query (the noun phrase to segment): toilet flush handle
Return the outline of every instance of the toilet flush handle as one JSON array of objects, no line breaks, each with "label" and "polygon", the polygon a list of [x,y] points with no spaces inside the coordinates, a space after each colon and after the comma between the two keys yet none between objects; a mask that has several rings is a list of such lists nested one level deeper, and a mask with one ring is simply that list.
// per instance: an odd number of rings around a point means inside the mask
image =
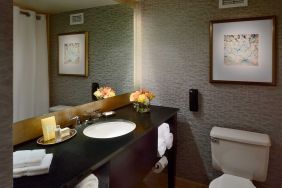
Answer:
[{"label": "toilet flush handle", "polygon": [[219,143],[219,140],[217,138],[211,137],[211,142],[215,143]]}]

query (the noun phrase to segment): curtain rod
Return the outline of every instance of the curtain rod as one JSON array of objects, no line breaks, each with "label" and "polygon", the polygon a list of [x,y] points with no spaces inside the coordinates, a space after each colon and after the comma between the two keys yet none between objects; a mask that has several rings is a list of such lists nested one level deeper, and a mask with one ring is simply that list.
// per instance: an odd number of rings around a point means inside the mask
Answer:
[{"label": "curtain rod", "polygon": [[[30,13],[22,10],[20,10],[20,13],[28,17],[32,16],[30,14]],[[39,20],[41,19],[41,16],[37,15],[36,14],[36,19]]]}]

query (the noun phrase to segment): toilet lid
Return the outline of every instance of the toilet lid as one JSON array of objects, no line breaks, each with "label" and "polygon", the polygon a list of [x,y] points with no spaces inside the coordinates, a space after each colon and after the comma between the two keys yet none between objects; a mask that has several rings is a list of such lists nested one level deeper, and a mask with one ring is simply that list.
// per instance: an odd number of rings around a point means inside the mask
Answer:
[{"label": "toilet lid", "polygon": [[240,177],[226,174],[223,174],[223,175],[215,179],[210,183],[209,188],[239,188],[237,187],[244,188],[256,188],[251,181],[245,178]]}]

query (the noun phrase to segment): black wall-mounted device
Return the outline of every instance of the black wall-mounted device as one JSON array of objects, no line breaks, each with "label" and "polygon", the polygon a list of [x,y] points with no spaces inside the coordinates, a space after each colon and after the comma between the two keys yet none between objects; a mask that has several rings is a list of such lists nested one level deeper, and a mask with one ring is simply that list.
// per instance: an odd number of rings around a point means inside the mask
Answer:
[{"label": "black wall-mounted device", "polygon": [[196,111],[194,112],[198,111],[198,89],[190,89],[189,92],[189,105],[190,111]]},{"label": "black wall-mounted device", "polygon": [[96,92],[99,87],[99,84],[97,83],[92,83],[92,88],[91,93],[92,91],[91,96],[92,94],[92,100],[95,101],[97,100],[96,96],[94,94],[95,90]]}]

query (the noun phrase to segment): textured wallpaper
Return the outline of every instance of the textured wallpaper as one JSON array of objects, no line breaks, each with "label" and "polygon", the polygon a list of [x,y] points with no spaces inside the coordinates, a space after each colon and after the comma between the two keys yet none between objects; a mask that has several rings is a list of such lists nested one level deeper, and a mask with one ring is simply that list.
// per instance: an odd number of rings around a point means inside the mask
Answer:
[{"label": "textured wallpaper", "polygon": [[13,179],[12,178],[12,154],[13,150],[12,143],[12,130],[13,100],[13,89],[12,85],[13,71],[13,64],[12,60],[13,52],[13,16],[12,1],[0,0],[0,37],[0,87],[1,85],[0,94],[0,131],[0,187],[7,188],[11,188]]},{"label": "textured wallpaper", "polygon": [[[218,9],[218,0],[145,0],[142,8],[143,36],[143,86],[153,91],[156,95],[155,104],[180,108],[178,128],[177,175],[189,179],[206,184],[220,174],[213,169],[211,162],[210,131],[213,126],[219,126],[265,133],[270,135],[272,143],[270,155],[269,171],[267,181],[263,183],[256,183],[258,188],[280,188],[282,183],[282,82],[280,62],[282,58],[281,54],[282,48],[282,5],[281,0],[249,0],[249,7],[226,9]],[[222,84],[209,84],[209,20],[249,17],[276,15],[278,22],[277,27],[278,33],[277,37],[278,43],[278,82],[278,86],[262,86]],[[189,112],[189,92],[191,88],[199,89],[199,112]]]},{"label": "textured wallpaper", "polygon": [[[116,90],[118,95],[133,90],[133,70],[133,34],[133,10],[127,6],[119,5],[110,5],[108,6],[99,7],[73,12],[69,12],[53,15],[51,17],[51,21],[50,25],[51,31],[51,55],[50,78],[50,89],[51,105],[56,105],[60,104],[69,105],[76,105],[86,103],[91,101],[91,82],[98,82],[102,86],[106,85],[110,86]],[[89,31],[89,77],[59,76],[57,68],[58,60],[57,35],[63,33],[76,32],[79,31]],[[69,26],[69,15],[75,13],[79,13],[84,12],[84,18],[85,24]]]}]

